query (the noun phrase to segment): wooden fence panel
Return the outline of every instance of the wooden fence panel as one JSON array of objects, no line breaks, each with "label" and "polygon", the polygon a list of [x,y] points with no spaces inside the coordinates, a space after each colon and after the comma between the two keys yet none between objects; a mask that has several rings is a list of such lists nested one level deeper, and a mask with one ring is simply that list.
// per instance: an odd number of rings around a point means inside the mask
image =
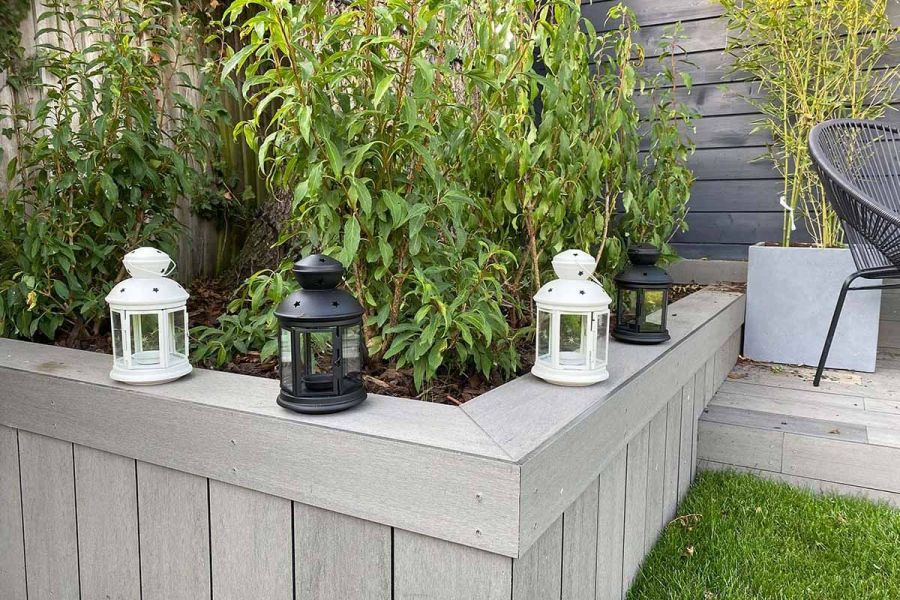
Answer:
[{"label": "wooden fence panel", "polygon": [[141,600],[136,480],[135,460],[75,444],[75,470],[81,598],[128,600]]},{"label": "wooden fence panel", "polygon": [[237,486],[209,480],[209,506],[212,571],[212,595],[217,600],[242,600],[256,597],[268,600],[293,600],[293,553],[291,501]]},{"label": "wooden fence panel", "polygon": [[392,529],[387,526],[299,503],[294,503],[294,525],[295,561],[297,600],[342,600],[350,598],[362,600],[391,600],[391,575]]},{"label": "wooden fence panel", "polygon": [[211,598],[209,504],[207,479],[139,461],[137,470],[143,600],[202,600]]},{"label": "wooden fence panel", "polygon": [[0,425],[0,533],[0,598],[11,600],[26,600],[25,567],[25,551],[24,546],[19,461],[18,434],[17,430]]},{"label": "wooden fence panel", "polygon": [[20,430],[19,441],[27,585],[29,599],[80,600],[79,582],[73,447],[71,443]]},{"label": "wooden fence panel", "polygon": [[599,481],[595,480],[565,512],[563,518],[562,600],[594,600],[596,596],[596,582],[597,560]]},{"label": "wooden fence panel", "polygon": [[597,600],[614,600],[623,598],[622,578],[623,574],[623,551],[625,535],[625,517],[627,448],[623,448],[608,464],[599,476],[597,558],[597,568],[596,591]]},{"label": "wooden fence panel", "polygon": [[481,600],[509,600],[512,596],[512,559],[468,547],[402,530],[394,529],[394,600],[458,600],[462,598],[477,598]]}]

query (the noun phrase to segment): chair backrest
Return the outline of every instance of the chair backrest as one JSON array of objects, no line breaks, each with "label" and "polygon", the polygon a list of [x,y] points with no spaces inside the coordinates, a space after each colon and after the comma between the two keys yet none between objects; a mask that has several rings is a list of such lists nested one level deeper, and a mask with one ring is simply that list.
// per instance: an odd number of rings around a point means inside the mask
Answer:
[{"label": "chair backrest", "polygon": [[893,265],[900,268],[900,124],[880,122],[841,119],[823,122],[812,129],[809,140],[810,155],[822,181],[827,199],[841,219],[853,257],[859,270]]}]

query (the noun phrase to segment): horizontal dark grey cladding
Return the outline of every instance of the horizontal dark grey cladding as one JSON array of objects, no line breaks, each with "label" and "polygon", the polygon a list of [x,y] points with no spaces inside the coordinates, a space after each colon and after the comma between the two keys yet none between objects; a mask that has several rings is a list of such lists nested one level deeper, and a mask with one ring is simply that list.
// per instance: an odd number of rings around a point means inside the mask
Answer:
[{"label": "horizontal dark grey cladding", "polygon": [[[732,58],[723,52],[730,35],[722,6],[717,0],[623,0],[634,12],[641,27],[634,40],[644,48],[646,59],[640,70],[646,76],[659,71],[658,46],[675,22],[681,22],[685,38],[679,43],[691,64],[681,66],[680,70],[690,75],[694,85],[689,89],[681,84],[676,90],[676,98],[696,110],[699,115],[690,134],[698,149],[688,162],[696,178],[687,219],[690,231],[676,234],[674,247],[683,257],[746,260],[748,244],[781,238],[781,218],[778,204],[781,182],[770,162],[760,159],[769,140],[766,132],[753,132],[755,124],[762,116],[753,102],[762,98],[758,83],[745,74],[730,72]],[[616,4],[615,0],[582,3],[582,13],[598,31],[615,29],[620,23],[607,20],[608,10]],[[900,0],[888,0],[887,9],[891,22],[900,27]],[[650,96],[638,96],[637,102],[645,119],[649,114]],[[900,59],[899,43],[898,49],[882,61],[883,66],[895,65]],[[809,239],[798,222],[797,239]],[[889,114],[888,118],[900,118],[898,113]],[[900,101],[900,90],[892,101]],[[646,151],[649,146],[645,141],[641,148]]]}]

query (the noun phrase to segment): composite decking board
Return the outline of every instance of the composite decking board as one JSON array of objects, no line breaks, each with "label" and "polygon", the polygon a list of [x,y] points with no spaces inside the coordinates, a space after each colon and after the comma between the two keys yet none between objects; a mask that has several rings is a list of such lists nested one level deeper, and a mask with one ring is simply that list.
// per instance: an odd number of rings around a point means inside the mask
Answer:
[{"label": "composite decking board", "polygon": [[[609,400],[618,397],[635,384],[635,377],[639,372],[641,382],[647,379],[649,373],[683,359],[684,354],[701,354],[708,350],[700,344],[720,344],[718,332],[705,335],[723,321],[719,316],[725,317],[725,328],[738,327],[740,318],[737,314],[744,296],[700,291],[672,304],[670,308],[668,327],[673,340],[665,345],[641,346],[610,341],[610,379],[593,386],[570,388],[563,403],[558,401],[559,388],[531,376],[521,377],[501,387],[490,391],[464,404],[462,408],[515,460],[521,460],[557,435],[575,419],[589,410],[595,410]],[[679,373],[675,379],[686,379],[688,375]],[[654,412],[645,415],[645,422],[651,418]],[[577,491],[581,491],[587,484],[587,479]],[[665,385],[673,385],[668,378]]]},{"label": "composite decking board", "polygon": [[599,501],[599,487],[598,480],[594,480],[587,488],[565,511],[563,517],[563,538],[562,587],[561,600],[596,600],[597,553]]},{"label": "composite decking board", "polygon": [[892,413],[872,411],[858,408],[845,408],[837,405],[809,400],[758,397],[751,394],[724,394],[720,392],[714,399],[714,406],[741,409],[807,419],[840,422],[861,426],[886,427],[900,429],[900,415]]},{"label": "composite decking board", "polygon": [[78,550],[82,598],[129,600],[141,600],[141,591],[135,460],[75,444],[74,455],[78,533]]},{"label": "composite decking board", "polygon": [[561,579],[563,564],[563,516],[560,516],[522,556],[513,560],[512,573],[512,600],[560,600],[562,587]]},{"label": "composite decking board", "polygon": [[813,387],[809,382],[800,381],[796,388],[775,385],[771,383],[761,383],[749,382],[744,379],[728,379],[720,388],[717,394],[724,396],[733,395],[750,396],[776,399],[809,401],[851,409],[867,409],[867,400],[864,396],[849,389],[842,393],[838,393]]},{"label": "composite decking board", "polygon": [[142,600],[209,600],[211,596],[210,542],[208,482],[206,478],[138,461],[137,466],[137,489],[139,518]]},{"label": "composite decking board", "polygon": [[655,543],[664,523],[665,474],[668,405],[664,405],[649,424],[648,441],[648,457],[647,480],[644,549],[645,554],[650,551]]},{"label": "composite decking board", "polygon": [[24,546],[22,504],[19,470],[19,456],[17,430],[0,425],[0,533],[0,597],[11,600],[26,600],[25,561],[25,550]]},{"label": "composite decking board", "polygon": [[481,600],[509,600],[512,596],[512,559],[473,548],[395,528],[394,535],[393,573],[394,581],[394,600],[458,600],[464,598],[477,598]]},{"label": "composite decking board", "polygon": [[112,357],[97,353],[29,343],[0,338],[0,378],[6,369],[92,384],[123,395],[139,397],[147,403],[159,400],[178,401],[190,406],[248,414],[285,423],[348,434],[386,439],[504,460],[510,459],[477,425],[455,406],[370,394],[365,402],[352,410],[326,415],[304,415],[281,408],[275,402],[279,392],[279,382],[270,379],[196,368],[191,375],[161,386],[134,387],[112,381],[108,376]]},{"label": "composite decking board", "polygon": [[900,509],[900,494],[809,478],[792,475],[760,469],[756,469],[717,462],[701,460],[698,467],[702,471],[719,471],[743,473],[749,473],[759,477],[807,489],[813,492],[866,498],[873,501],[885,502]]},{"label": "composite decking board", "polygon": [[703,421],[788,433],[794,433],[860,443],[868,443],[867,427],[850,423],[792,416],[783,414],[715,405],[708,407],[702,417]]},{"label": "composite decking board", "polygon": [[[648,423],[670,398],[673,387],[693,380],[693,374],[706,362],[713,350],[726,342],[742,323],[744,303],[742,295],[687,340],[672,346],[665,359],[655,362],[634,378],[619,392],[612,395],[572,422],[563,435],[555,435],[521,466],[522,488],[520,522],[520,546],[526,549],[584,489],[597,475],[608,460]],[[530,399],[524,394],[517,397],[525,406]],[[691,418],[691,408],[687,408],[687,419]]]},{"label": "composite decking board", "polygon": [[678,487],[678,502],[684,498],[691,483],[691,479],[693,455],[693,437],[695,433],[695,426],[692,419],[693,408],[694,380],[693,376],[682,388],[681,403],[681,418],[679,448]]},{"label": "composite decking board", "polygon": [[232,485],[209,480],[209,513],[210,529],[212,597],[216,600],[244,600],[248,598],[263,598],[267,600],[294,600],[292,509],[292,501]]},{"label": "composite decking board", "polygon": [[28,597],[32,599],[79,600],[80,596],[76,507],[73,450],[71,443],[25,431],[18,431],[24,533],[26,576]]},{"label": "composite decking board", "polygon": [[771,471],[780,472],[782,468],[784,436],[783,432],[701,421],[699,429],[698,459],[731,464],[752,468],[759,468]]},{"label": "composite decking board", "polygon": [[645,545],[649,456],[649,433],[650,423],[627,445],[625,507],[622,589],[624,597],[636,576],[645,553]]},{"label": "composite decking board", "polygon": [[894,414],[900,414],[900,401],[896,400],[886,400],[871,398],[864,398],[864,406],[867,411],[878,412],[882,412]]},{"label": "composite decking board", "polygon": [[874,445],[880,445],[900,448],[900,430],[877,427],[866,427],[867,433],[868,443]]},{"label": "composite decking board", "polygon": [[859,444],[792,434],[784,434],[784,454],[781,472],[792,475],[896,493],[900,493],[900,448]]},{"label": "composite decking board", "polygon": [[297,600],[391,600],[392,587],[391,574],[392,532],[390,527],[294,502],[294,545]]},{"label": "composite decking board", "polygon": [[597,548],[596,589],[596,600],[620,600],[623,596],[623,554],[625,535],[625,511],[626,489],[627,449],[623,447],[607,464],[598,477],[598,525]]},{"label": "composite decking board", "polygon": [[666,440],[663,491],[663,523],[668,522],[675,516],[679,499],[679,490],[678,483],[679,479],[682,403],[682,392],[678,391],[669,401],[667,405]]},{"label": "composite decking board", "polygon": [[[398,526],[513,557],[518,551],[519,467],[511,462],[301,424],[288,418],[274,418],[237,410],[211,410],[208,405],[153,397],[112,387],[88,385],[67,386],[68,393],[60,396],[58,379],[14,370],[2,372],[3,382],[23,391],[14,399],[0,396],[0,422],[67,438],[77,443],[229,483],[388,525]],[[442,519],[435,519],[429,507],[442,505]],[[216,397],[208,389],[201,396]]]}]

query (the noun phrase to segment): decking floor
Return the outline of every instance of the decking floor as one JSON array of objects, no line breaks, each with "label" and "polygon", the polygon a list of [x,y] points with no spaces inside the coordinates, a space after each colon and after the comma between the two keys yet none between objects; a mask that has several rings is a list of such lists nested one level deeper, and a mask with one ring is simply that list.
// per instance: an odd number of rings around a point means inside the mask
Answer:
[{"label": "decking floor", "polygon": [[883,337],[875,374],[830,370],[819,388],[812,387],[814,369],[739,361],[707,408],[700,421],[698,447],[699,468],[742,470],[820,491],[865,496],[900,506],[900,348],[885,344],[887,338]]}]

